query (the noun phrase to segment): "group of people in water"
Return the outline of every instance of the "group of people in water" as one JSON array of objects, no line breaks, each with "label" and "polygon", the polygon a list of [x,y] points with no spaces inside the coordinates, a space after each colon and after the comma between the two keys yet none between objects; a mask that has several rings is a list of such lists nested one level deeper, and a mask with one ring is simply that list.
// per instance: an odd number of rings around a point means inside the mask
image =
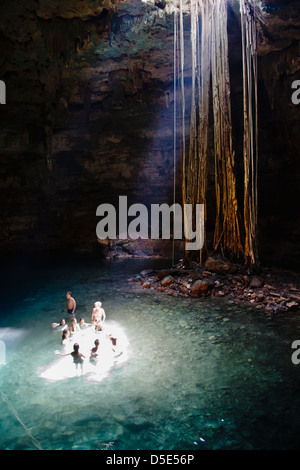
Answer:
[{"label": "group of people in water", "polygon": [[[71,316],[69,326],[64,318],[62,318],[59,323],[52,323],[52,328],[53,328],[62,332],[61,344],[65,346],[70,343],[70,340],[78,337],[78,333],[83,332],[83,330],[94,330],[95,334],[103,332],[105,335],[104,328],[104,323],[106,319],[106,315],[101,303],[100,301],[95,302],[91,317],[91,323],[85,323],[84,318],[80,318],[78,323],[75,316],[76,312],[76,301],[72,296],[72,292],[69,291],[66,293],[67,303],[65,310]],[[73,347],[73,351],[66,354],[58,353],[65,356],[70,355],[73,357],[73,362],[78,365],[83,363],[85,356],[80,351],[78,342],[74,342]],[[100,343],[99,338],[96,338],[93,346],[90,351],[90,362],[97,362],[98,358]],[[111,334],[106,333],[105,337],[111,342],[112,353],[117,353],[117,338]]]}]

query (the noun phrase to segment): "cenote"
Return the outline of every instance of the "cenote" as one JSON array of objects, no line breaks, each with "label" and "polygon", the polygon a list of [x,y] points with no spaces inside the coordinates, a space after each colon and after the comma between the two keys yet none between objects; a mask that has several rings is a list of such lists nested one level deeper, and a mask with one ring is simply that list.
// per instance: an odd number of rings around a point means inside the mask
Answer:
[{"label": "cenote", "polygon": [[[81,258],[71,261],[67,257],[60,261],[44,262],[7,269],[2,281],[0,333],[6,344],[6,364],[0,367],[1,396],[0,411],[0,449],[87,450],[130,450],[291,449],[299,447],[300,402],[299,387],[300,367],[291,362],[291,343],[300,337],[300,324],[296,314],[270,316],[247,307],[231,305],[219,299],[174,298],[153,290],[142,289],[135,283],[128,282],[128,278],[146,268],[165,267],[166,261],[129,260],[106,262]],[[107,315],[106,328],[115,331],[123,341],[123,355],[98,370],[85,358],[82,371],[77,369],[70,357],[58,356],[57,351],[66,352],[60,344],[61,334],[50,326],[65,316],[65,294],[70,288],[77,302],[77,318],[82,317],[89,323],[94,302],[101,299]],[[91,337],[87,341],[79,337],[83,353],[94,345]],[[105,363],[105,347],[100,362]]]}]

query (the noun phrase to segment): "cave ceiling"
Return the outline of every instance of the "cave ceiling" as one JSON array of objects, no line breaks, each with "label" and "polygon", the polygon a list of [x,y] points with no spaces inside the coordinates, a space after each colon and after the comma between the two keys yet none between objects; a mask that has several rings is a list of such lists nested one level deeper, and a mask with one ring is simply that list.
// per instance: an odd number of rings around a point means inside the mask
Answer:
[{"label": "cave ceiling", "polygon": [[[57,86],[58,78],[63,79],[71,75],[76,78],[96,80],[97,75],[116,69],[137,67],[151,74],[153,79],[169,80],[172,66],[173,24],[173,2],[168,0],[128,0],[121,2],[117,0],[88,1],[74,0],[56,1],[47,0],[27,1],[1,2],[0,35],[1,42],[0,63],[1,76],[19,74],[41,82],[45,92],[53,93]],[[299,1],[259,0],[256,5],[259,28],[258,53],[260,57],[271,52],[285,49],[299,39],[300,15]],[[229,33],[236,34],[239,20],[239,1],[230,0]],[[189,36],[189,23],[186,17],[185,26],[187,39]],[[183,7],[188,17],[189,3],[185,1]],[[25,99],[25,90],[21,90]],[[298,63],[293,65],[299,67],[299,56]]]}]

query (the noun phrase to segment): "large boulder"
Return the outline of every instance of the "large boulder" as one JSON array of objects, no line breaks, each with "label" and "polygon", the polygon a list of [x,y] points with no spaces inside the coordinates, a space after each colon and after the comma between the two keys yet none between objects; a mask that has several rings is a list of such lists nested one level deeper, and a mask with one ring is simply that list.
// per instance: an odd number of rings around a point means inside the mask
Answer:
[{"label": "large boulder", "polygon": [[205,281],[199,280],[197,280],[191,287],[190,292],[189,292],[192,297],[205,297],[208,293],[208,289],[209,289],[208,285]]},{"label": "large boulder", "polygon": [[221,258],[215,258],[209,257],[206,262],[205,265],[205,269],[211,272],[214,272],[218,274],[222,274],[235,273],[237,270],[237,266],[229,261],[225,259]]}]

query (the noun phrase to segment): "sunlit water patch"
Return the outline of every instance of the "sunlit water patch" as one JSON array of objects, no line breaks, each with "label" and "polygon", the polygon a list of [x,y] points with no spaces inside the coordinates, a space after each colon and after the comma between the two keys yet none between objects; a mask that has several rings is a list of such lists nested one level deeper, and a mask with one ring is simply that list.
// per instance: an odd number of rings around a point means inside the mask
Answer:
[{"label": "sunlit water patch", "polygon": [[[1,396],[0,405],[0,448],[5,449],[33,449],[39,445],[44,449],[236,449],[270,449],[299,447],[299,381],[300,367],[291,362],[291,343],[300,337],[299,319],[296,312],[293,316],[270,318],[249,308],[233,306],[220,301],[209,299],[174,298],[152,290],[143,289],[127,279],[149,265],[141,261],[120,262],[101,265],[82,261],[70,265],[44,264],[37,269],[21,269],[22,278],[7,282],[1,296],[1,315],[0,333],[6,343],[6,364],[0,367]],[[70,289],[77,301],[77,320],[82,317],[89,323],[94,302],[101,300],[107,316],[104,332],[96,333],[93,327],[73,335],[65,346],[61,344],[61,333],[50,326],[64,317],[70,321],[65,312],[65,292]],[[85,357],[82,364],[75,364],[70,354],[76,341]],[[99,355],[96,362],[90,360],[90,352],[96,338],[100,340]],[[113,351],[109,336],[110,332],[118,338],[118,351]]]}]

